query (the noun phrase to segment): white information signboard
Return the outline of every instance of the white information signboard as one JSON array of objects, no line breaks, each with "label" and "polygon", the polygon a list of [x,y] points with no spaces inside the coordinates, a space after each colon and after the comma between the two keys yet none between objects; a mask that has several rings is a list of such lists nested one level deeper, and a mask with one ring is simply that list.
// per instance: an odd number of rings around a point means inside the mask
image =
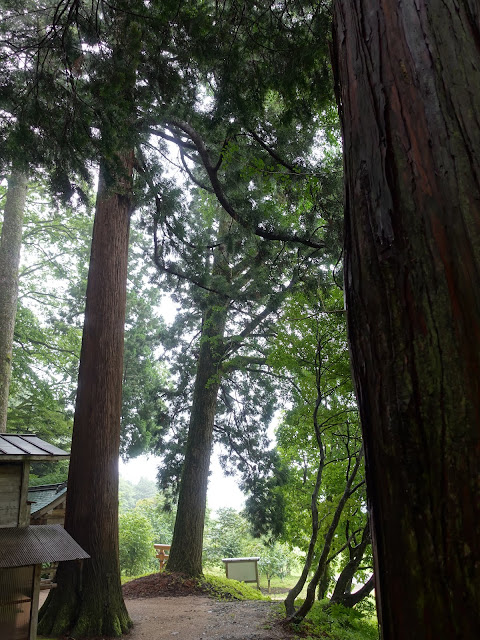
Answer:
[{"label": "white information signboard", "polygon": [[223,559],[226,569],[226,576],[228,579],[232,579],[248,583],[251,582],[255,582],[260,589],[258,571],[258,564],[259,557],[249,557],[247,558],[227,558]]}]

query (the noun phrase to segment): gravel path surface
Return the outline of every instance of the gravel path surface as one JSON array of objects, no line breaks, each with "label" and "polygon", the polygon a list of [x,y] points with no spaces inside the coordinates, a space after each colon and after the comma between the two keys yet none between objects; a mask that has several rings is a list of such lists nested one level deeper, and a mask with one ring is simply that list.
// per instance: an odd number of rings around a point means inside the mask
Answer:
[{"label": "gravel path surface", "polygon": [[[134,625],[125,640],[292,640],[293,634],[280,623],[279,603],[262,601],[219,601],[199,593],[193,580],[180,580],[161,574],[154,574],[125,584],[123,588],[125,603]],[[40,598],[40,606],[45,599],[48,592],[42,591]]]},{"label": "gravel path surface", "polygon": [[273,620],[278,606],[274,603],[258,601],[249,601],[219,602],[204,596],[190,595],[182,597],[165,597],[143,598],[125,601],[134,625],[131,634],[127,637],[133,640],[172,640],[176,638],[184,640],[287,640],[294,636]]}]

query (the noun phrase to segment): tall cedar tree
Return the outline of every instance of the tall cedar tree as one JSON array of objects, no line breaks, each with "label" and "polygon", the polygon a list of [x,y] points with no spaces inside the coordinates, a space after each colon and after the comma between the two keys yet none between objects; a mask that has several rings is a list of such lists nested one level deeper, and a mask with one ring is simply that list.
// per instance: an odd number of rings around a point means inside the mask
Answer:
[{"label": "tall cedar tree", "polygon": [[478,3],[467,0],[442,2],[388,3],[375,0],[340,0],[335,3],[334,54],[344,141],[346,211],[345,276],[349,334],[355,381],[365,440],[367,482],[373,530],[378,606],[383,638],[390,640],[407,638],[475,640],[480,628],[480,429],[480,161],[478,153],[480,146],[480,14]]},{"label": "tall cedar tree", "polygon": [[[39,632],[48,635],[69,632],[74,638],[100,635],[117,636],[127,631],[131,624],[122,598],[118,554],[118,460],[120,441],[120,422],[122,387],[123,353],[129,224],[131,204],[122,179],[114,191],[108,189],[101,174],[98,189],[86,299],[85,317],[68,482],[68,495],[64,527],[91,556],[82,569],[75,563],[62,563],[57,573],[57,589],[51,591],[39,617]],[[133,153],[123,155],[126,171],[131,174],[133,167]]]},{"label": "tall cedar tree", "polygon": [[[121,592],[118,546],[118,465],[122,395],[123,356],[129,233],[132,204],[134,152],[128,148],[130,142],[125,126],[133,116],[133,93],[140,40],[140,31],[137,23],[125,12],[114,17],[112,56],[114,62],[110,79],[110,89],[115,97],[115,113],[108,114],[101,133],[105,136],[114,136],[111,155],[101,161],[86,297],[86,305],[68,482],[69,486],[64,527],[91,556],[82,570],[76,563],[62,563],[57,575],[58,588],[51,592],[39,615],[39,632],[48,635],[57,635],[69,632],[73,637],[118,636],[127,631],[131,625]],[[121,117],[119,129],[114,132],[118,111]]]},{"label": "tall cedar tree", "polygon": [[[182,301],[190,317],[201,311],[201,326],[194,367],[183,351],[177,355],[176,367],[181,374],[179,388],[187,384],[192,396],[183,402],[189,406],[189,428],[184,451],[177,441],[169,443],[167,458],[173,465],[165,465],[160,474],[162,485],[166,484],[178,470],[178,459],[184,454],[176,522],[168,569],[198,576],[202,570],[202,543],[210,456],[214,440],[222,443],[231,454],[229,465],[237,461],[245,483],[252,489],[252,472],[264,471],[271,457],[265,435],[275,401],[266,364],[267,342],[279,310],[288,293],[296,288],[314,286],[322,274],[320,267],[329,251],[300,247],[295,243],[279,243],[258,237],[230,220],[209,197],[202,199],[198,194],[189,207],[190,224],[188,237],[174,238],[177,245],[185,244],[184,250],[175,259],[172,246],[166,232],[162,239],[156,234],[157,265],[171,276],[177,276],[182,283],[190,279],[191,286],[183,285]],[[280,219],[301,202],[303,213],[317,233],[317,244],[324,244],[321,227],[327,223],[327,215],[321,218],[318,199],[326,202],[336,190],[320,168],[315,178],[288,174],[257,151],[256,159],[263,168],[250,173],[248,181],[240,174],[249,168],[235,157],[240,166],[235,196],[254,199],[260,212],[268,211]],[[193,225],[203,218],[208,220],[209,214],[214,216],[214,232],[205,230],[206,220],[198,235]],[[266,177],[273,173],[281,174],[284,190]],[[187,379],[194,368],[195,382],[192,389]],[[177,431],[183,417],[181,409],[175,420]],[[171,233],[176,221],[171,218],[166,231]],[[237,148],[237,154],[244,161],[242,154]],[[190,335],[188,349],[192,351]],[[248,187],[247,196],[241,192]],[[334,219],[333,209],[329,213]]]},{"label": "tall cedar tree", "polygon": [[227,315],[227,306],[224,299],[216,300],[217,296],[212,293],[202,317],[202,333],[192,403],[186,448],[180,487],[179,498],[171,549],[167,566],[169,570],[182,572],[195,577],[202,573],[202,555],[207,491],[218,393],[220,388],[222,360],[224,355],[223,340]]},{"label": "tall cedar tree", "polygon": [[27,178],[24,172],[20,170],[12,170],[8,183],[0,244],[0,433],[6,431],[8,402],[12,365],[12,352],[18,293],[18,269],[19,265],[23,222],[27,189]]},{"label": "tall cedar tree", "polygon": [[[190,401],[188,435],[185,447],[175,528],[167,569],[198,576],[202,571],[202,546],[210,459],[214,437],[230,443],[237,441],[238,449],[242,448],[241,440],[248,441],[253,449],[254,441],[263,442],[263,433],[270,418],[273,404],[270,397],[262,409],[258,405],[261,401],[261,393],[256,394],[255,421],[248,406],[249,399],[242,396],[242,415],[230,420],[236,403],[243,394],[238,386],[234,392],[231,387],[235,372],[243,368],[248,370],[250,394],[257,385],[255,378],[262,375],[262,368],[265,364],[264,345],[261,336],[266,333],[284,297],[291,287],[296,285],[301,266],[314,262],[314,258],[308,255],[302,260],[298,249],[279,248],[273,243],[246,234],[229,220],[225,213],[215,206],[219,217],[218,228],[211,242],[213,263],[208,267],[209,259],[203,261],[203,269],[210,281],[204,280],[204,286],[211,288],[207,293],[191,292],[189,303],[201,308],[201,325],[195,368],[195,380]],[[284,281],[289,279],[290,283],[287,287]]]},{"label": "tall cedar tree", "polygon": [[[168,200],[160,186],[155,194],[157,203],[153,222],[165,234],[156,241],[157,264],[167,273],[184,281],[190,278],[210,294],[201,303],[203,307],[202,332],[190,420],[190,430],[181,484],[177,521],[168,568],[194,575],[201,573],[202,536],[209,463],[214,428],[218,430],[218,393],[224,371],[232,372],[247,351],[244,346],[250,336],[257,338],[267,320],[278,308],[286,284],[297,266],[300,272],[308,260],[308,249],[312,254],[325,247],[324,230],[329,221],[316,218],[322,204],[304,205],[301,217],[296,211],[308,166],[300,139],[310,145],[315,126],[312,122],[311,104],[302,112],[308,100],[296,100],[312,83],[312,77],[325,80],[325,66],[310,56],[303,40],[324,27],[324,11],[317,8],[308,16],[312,30],[299,28],[303,18],[301,3],[279,4],[258,1],[239,13],[237,4],[225,3],[214,22],[221,25],[222,37],[201,51],[204,58],[213,50],[217,54],[202,62],[211,68],[205,85],[213,96],[184,120],[172,114],[161,127],[150,128],[151,134],[178,144],[185,171],[198,188],[211,193],[231,218],[231,229],[208,242],[192,242],[190,229],[181,214],[172,216],[168,209]],[[185,256],[201,250],[211,252],[193,265]],[[329,101],[328,82],[324,82],[325,93],[314,105],[326,109]],[[203,26],[208,42],[219,27]],[[216,254],[223,271],[211,272],[211,266]],[[297,53],[298,65],[293,77],[290,61]],[[319,170],[318,182],[325,178],[323,170]],[[224,334],[225,321],[229,330],[228,339]],[[239,76],[249,79],[238,85]],[[225,439],[232,435],[225,430]]]}]

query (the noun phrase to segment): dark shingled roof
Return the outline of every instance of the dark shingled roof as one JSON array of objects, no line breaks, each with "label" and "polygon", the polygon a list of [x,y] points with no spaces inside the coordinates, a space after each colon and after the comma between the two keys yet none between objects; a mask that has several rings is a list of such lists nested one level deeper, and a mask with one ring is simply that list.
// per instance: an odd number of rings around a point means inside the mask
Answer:
[{"label": "dark shingled roof", "polygon": [[28,490],[28,500],[31,504],[31,515],[34,516],[38,512],[56,502],[60,498],[65,496],[67,489],[67,482],[58,484],[42,485],[31,487]]},{"label": "dark shingled roof", "polygon": [[23,434],[10,434],[2,433],[0,436],[0,461],[5,460],[21,460],[27,457],[32,460],[55,460],[69,457],[69,454],[61,449],[42,440],[35,435]]},{"label": "dark shingled roof", "polygon": [[62,526],[58,525],[40,525],[25,527],[0,528],[0,568],[34,565],[42,563],[81,559],[85,559],[90,557],[73,539]]}]

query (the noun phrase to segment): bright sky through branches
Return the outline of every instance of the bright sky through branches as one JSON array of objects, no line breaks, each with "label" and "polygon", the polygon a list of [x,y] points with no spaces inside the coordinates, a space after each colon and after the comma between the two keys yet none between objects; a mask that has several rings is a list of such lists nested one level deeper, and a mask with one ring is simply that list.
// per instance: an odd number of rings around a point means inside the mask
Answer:
[{"label": "bright sky through branches", "polygon": [[[220,508],[229,507],[240,510],[244,507],[245,497],[238,487],[236,480],[232,477],[228,477],[224,476],[217,456],[212,456],[210,477],[207,496],[207,505],[213,512]],[[125,462],[120,459],[119,464],[119,472],[121,477],[135,484],[143,477],[152,481],[156,481],[157,467],[161,463],[161,459],[150,456],[143,455]]]}]

